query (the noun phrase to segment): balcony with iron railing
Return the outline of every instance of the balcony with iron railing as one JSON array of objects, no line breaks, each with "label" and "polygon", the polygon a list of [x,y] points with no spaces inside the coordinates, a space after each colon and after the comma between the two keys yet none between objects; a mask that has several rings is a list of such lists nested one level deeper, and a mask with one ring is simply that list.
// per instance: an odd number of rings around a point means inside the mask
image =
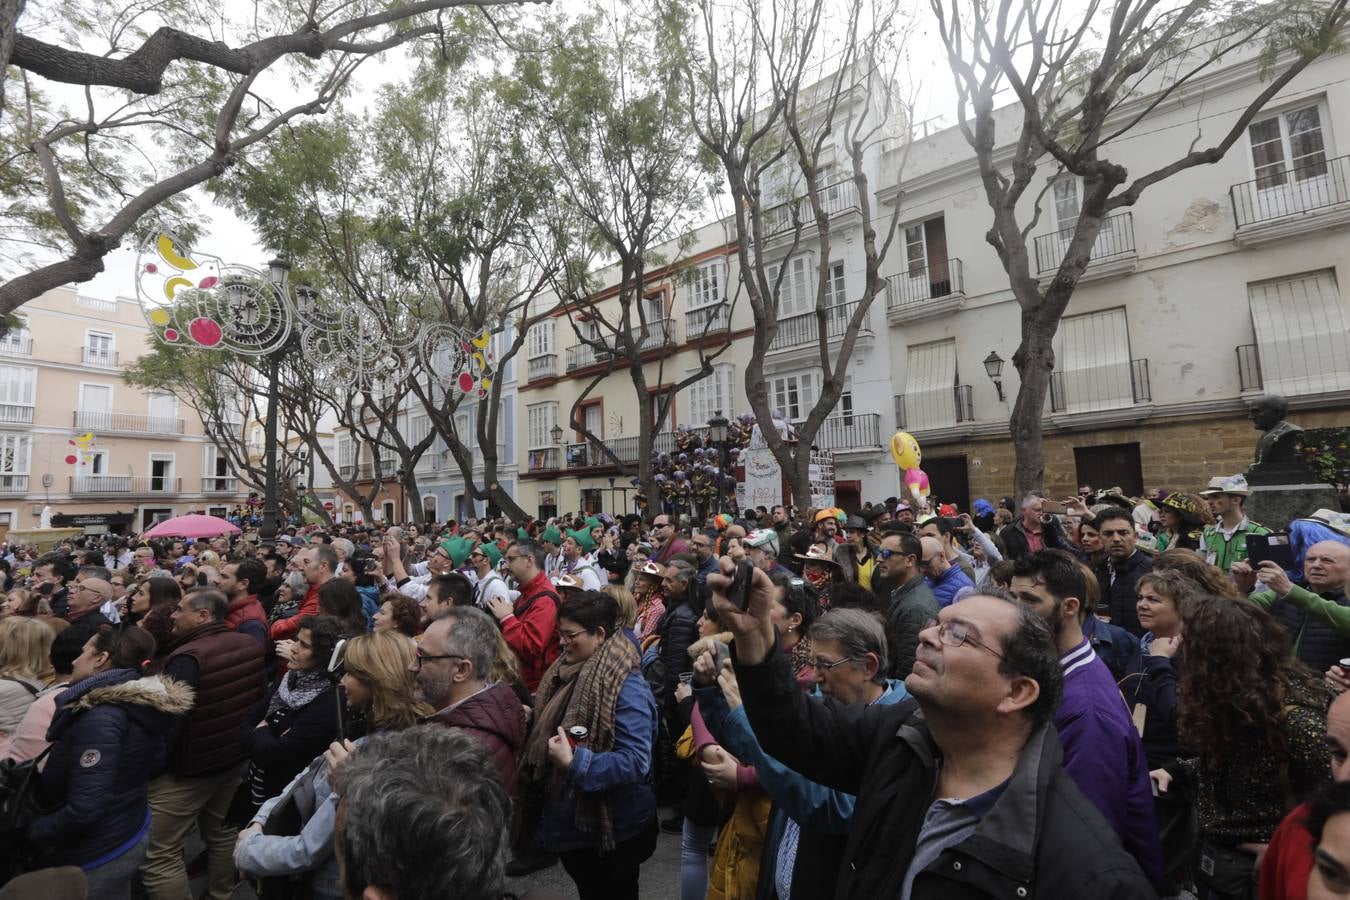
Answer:
[{"label": "balcony with iron railing", "polygon": [[934,264],[916,268],[887,277],[885,289],[888,319],[892,325],[961,311],[965,304],[965,292],[963,266],[960,258],[952,258]]},{"label": "balcony with iron railing", "polygon": [[70,492],[74,494],[153,495],[173,495],[181,492],[181,478],[166,476],[99,475],[76,475],[69,477]]},{"label": "balcony with iron railing", "polygon": [[948,389],[912,392],[895,396],[895,411],[898,429],[914,432],[921,432],[950,427],[975,421],[972,385],[957,385]]},{"label": "balcony with iron railing", "polygon": [[[795,231],[799,225],[803,233],[814,232],[816,225],[811,203],[809,197],[800,197],[771,207],[763,212],[764,239]],[[823,212],[832,220],[849,212],[860,213],[856,182],[846,180],[819,187],[818,194]]]},{"label": "balcony with iron railing", "polygon": [[[821,423],[812,443],[815,448],[839,453],[875,451],[882,447],[881,438],[880,414],[876,413],[831,415]],[[803,423],[793,423],[798,430]]]},{"label": "balcony with iron railing", "polygon": [[[1102,218],[1098,235],[1091,252],[1087,269],[1080,280],[1086,280],[1131,270],[1137,261],[1137,252],[1131,212],[1126,211]],[[1042,278],[1051,277],[1059,268],[1074,237],[1075,228],[1066,228],[1036,237],[1034,242],[1038,271]]]},{"label": "balcony with iron railing", "polygon": [[534,382],[551,378],[558,377],[558,369],[559,355],[555,352],[549,352],[528,358],[527,364],[527,382]]},{"label": "balcony with iron railing", "polygon": [[687,311],[685,315],[685,332],[686,340],[691,341],[697,340],[705,336],[722,335],[730,330],[730,305],[723,301],[715,304]]},{"label": "balcony with iron railing", "polygon": [[532,473],[541,472],[552,472],[560,470],[561,448],[556,447],[530,449],[527,453],[527,471]]},{"label": "balcony with iron railing", "polygon": [[1258,348],[1256,344],[1239,345],[1235,348],[1236,352],[1240,386],[1240,391],[1244,393],[1261,391],[1263,387],[1263,379]]},{"label": "balcony with iron railing", "polygon": [[29,474],[20,474],[0,473],[0,493],[27,493],[29,482]]},{"label": "balcony with iron railing", "polygon": [[97,432],[147,433],[154,434],[184,434],[186,422],[182,419],[100,411],[75,410],[74,415],[74,427]]},{"label": "balcony with iron railing", "polygon": [[223,476],[209,476],[201,478],[201,492],[206,493],[236,493],[238,489],[238,481],[235,477]]},{"label": "balcony with iron railing", "polygon": [[[777,324],[777,330],[769,348],[769,352],[813,344],[818,341],[819,321],[816,310],[801,314],[780,318]],[[825,327],[827,339],[841,338],[847,331],[849,322],[860,301],[827,307]],[[864,317],[858,334],[871,334],[869,318]]]},{"label": "balcony with iron railing", "polygon": [[[566,367],[569,372],[595,365],[608,363],[612,355],[626,352],[626,343],[613,336],[602,336],[587,344],[578,344],[567,349]],[[630,329],[632,343],[636,352],[640,354],[673,345],[676,341],[675,319],[666,318],[647,321],[645,337],[641,324]]]},{"label": "balcony with iron railing", "polygon": [[596,339],[590,344],[580,344],[569,347],[566,351],[566,370],[569,372],[608,362],[612,354],[609,341],[604,336]]},{"label": "balcony with iron railing", "polygon": [[118,364],[118,352],[103,348],[82,346],[81,362],[86,365],[108,368],[115,368]]},{"label": "balcony with iron railing", "polygon": [[0,403],[0,424],[30,424],[33,422],[34,406],[25,404]]},{"label": "balcony with iron railing", "polygon": [[32,357],[32,338],[25,333],[10,333],[0,340],[0,355],[15,357]]},{"label": "balcony with iron railing", "polygon": [[1233,185],[1230,189],[1230,199],[1233,207],[1239,243],[1257,243],[1316,228],[1350,222],[1350,156],[1340,156],[1267,172],[1255,179]]},{"label": "balcony with iron railing", "polygon": [[1068,370],[1052,372],[1050,384],[1050,412],[1066,414],[1092,413],[1129,408],[1152,400],[1150,379],[1147,358],[1124,361]]}]

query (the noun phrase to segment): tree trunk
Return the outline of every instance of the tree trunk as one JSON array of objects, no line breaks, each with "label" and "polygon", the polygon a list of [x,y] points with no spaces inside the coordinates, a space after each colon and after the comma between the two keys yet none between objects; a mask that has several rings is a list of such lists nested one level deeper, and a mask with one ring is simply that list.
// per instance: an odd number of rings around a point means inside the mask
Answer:
[{"label": "tree trunk", "polygon": [[371,524],[375,521],[373,505],[372,501],[362,497],[358,499],[358,504],[363,515],[364,520],[366,524]]},{"label": "tree trunk", "polygon": [[1042,418],[1055,361],[1052,344],[1054,325],[1041,322],[1034,311],[1022,312],[1022,342],[1012,360],[1019,374],[1020,384],[1010,419],[1010,433],[1014,444],[1015,460],[1013,490],[1018,499],[1035,490],[1042,490],[1044,483],[1044,454]]},{"label": "tree trunk", "polygon": [[422,496],[414,475],[410,473],[406,476],[404,484],[404,501],[411,509],[411,521],[420,526],[426,523],[425,510],[422,503]]},{"label": "tree trunk", "polygon": [[17,21],[23,10],[26,0],[0,0],[0,116],[3,116],[4,81],[17,30]]},{"label": "tree trunk", "polygon": [[799,442],[794,453],[791,467],[784,470],[788,480],[791,494],[791,501],[798,510],[804,510],[812,505],[812,497],[811,484],[809,476],[810,456],[810,446]]}]

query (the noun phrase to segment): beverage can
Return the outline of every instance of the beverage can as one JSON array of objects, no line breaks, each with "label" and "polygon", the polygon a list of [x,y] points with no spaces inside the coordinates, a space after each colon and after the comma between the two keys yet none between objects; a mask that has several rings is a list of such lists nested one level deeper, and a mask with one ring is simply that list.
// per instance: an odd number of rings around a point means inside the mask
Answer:
[{"label": "beverage can", "polygon": [[580,744],[586,743],[589,733],[587,726],[576,725],[567,728],[566,732],[568,740],[574,750]]}]

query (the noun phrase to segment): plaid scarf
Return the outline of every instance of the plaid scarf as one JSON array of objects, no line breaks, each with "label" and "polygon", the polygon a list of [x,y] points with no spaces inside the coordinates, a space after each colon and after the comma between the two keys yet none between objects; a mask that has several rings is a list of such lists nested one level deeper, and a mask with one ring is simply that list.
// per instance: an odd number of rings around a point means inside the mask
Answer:
[{"label": "plaid scarf", "polygon": [[[535,699],[536,716],[521,764],[522,775],[532,783],[545,783],[550,796],[561,793],[564,776],[548,759],[548,742],[559,727],[586,726],[589,732],[586,747],[597,754],[613,749],[615,734],[615,712],[620,689],[631,673],[638,671],[640,658],[631,640],[621,632],[611,636],[583,663],[568,663],[560,656],[543,677]],[[575,823],[580,832],[599,835],[602,853],[614,848],[612,815],[605,793],[577,792]]]}]

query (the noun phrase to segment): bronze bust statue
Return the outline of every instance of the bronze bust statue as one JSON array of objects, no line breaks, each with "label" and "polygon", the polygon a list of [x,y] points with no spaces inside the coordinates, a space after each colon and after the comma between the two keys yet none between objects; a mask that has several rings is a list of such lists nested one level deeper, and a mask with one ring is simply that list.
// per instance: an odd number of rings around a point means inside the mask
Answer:
[{"label": "bronze bust statue", "polygon": [[1255,484],[1279,484],[1316,483],[1319,479],[1298,455],[1304,429],[1284,419],[1288,412],[1288,404],[1283,396],[1267,395],[1256,400],[1250,405],[1248,417],[1263,434],[1257,445],[1255,459],[1248,471],[1248,482]]}]

